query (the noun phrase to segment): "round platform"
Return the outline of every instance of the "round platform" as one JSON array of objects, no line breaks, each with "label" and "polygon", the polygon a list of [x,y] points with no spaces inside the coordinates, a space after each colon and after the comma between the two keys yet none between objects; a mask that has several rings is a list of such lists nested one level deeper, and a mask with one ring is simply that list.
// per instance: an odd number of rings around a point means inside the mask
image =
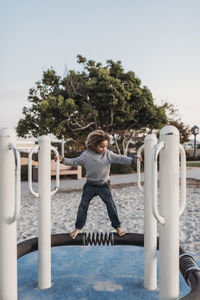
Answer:
[{"label": "round platform", "polygon": [[[73,300],[77,299],[86,300],[105,300],[130,299],[145,300],[158,299],[159,290],[150,291],[143,289],[143,276],[144,260],[143,262],[144,249],[140,247],[130,246],[92,246],[88,247],[80,246],[64,246],[52,248],[52,288],[40,291],[37,287],[37,270],[38,258],[37,251],[28,254],[18,259],[18,298],[25,300],[39,299],[46,300]],[[180,273],[180,297],[186,295],[190,290]],[[196,262],[200,265],[199,261]]]}]

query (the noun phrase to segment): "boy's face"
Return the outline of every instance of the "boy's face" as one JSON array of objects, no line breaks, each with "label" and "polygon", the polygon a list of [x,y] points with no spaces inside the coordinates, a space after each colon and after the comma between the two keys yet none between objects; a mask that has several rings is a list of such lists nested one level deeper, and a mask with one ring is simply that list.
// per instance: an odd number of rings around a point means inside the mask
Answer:
[{"label": "boy's face", "polygon": [[102,154],[105,152],[108,146],[108,141],[106,140],[97,145],[96,149],[97,153]]}]

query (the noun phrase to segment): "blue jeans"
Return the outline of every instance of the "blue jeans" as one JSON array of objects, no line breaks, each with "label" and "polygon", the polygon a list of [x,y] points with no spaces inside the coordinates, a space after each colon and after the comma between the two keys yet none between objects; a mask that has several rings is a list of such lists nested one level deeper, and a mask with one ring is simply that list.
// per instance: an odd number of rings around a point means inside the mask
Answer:
[{"label": "blue jeans", "polygon": [[87,212],[89,205],[89,204],[93,197],[99,195],[100,197],[106,205],[111,224],[115,229],[119,228],[121,224],[118,218],[117,210],[114,202],[112,196],[110,189],[108,184],[100,185],[95,185],[88,183],[86,183],[83,188],[83,191],[81,201],[78,210],[75,226],[78,229],[82,229],[85,224],[87,216]]}]

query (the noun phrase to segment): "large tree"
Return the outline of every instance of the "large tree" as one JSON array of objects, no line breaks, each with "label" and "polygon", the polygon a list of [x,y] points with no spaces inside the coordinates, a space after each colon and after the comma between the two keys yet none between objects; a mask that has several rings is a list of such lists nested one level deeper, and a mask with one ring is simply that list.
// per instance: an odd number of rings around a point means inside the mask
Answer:
[{"label": "large tree", "polygon": [[179,130],[180,136],[180,142],[181,144],[188,141],[191,134],[191,129],[188,125],[184,124],[181,120],[180,114],[177,108],[172,104],[165,102],[163,106],[165,107],[165,111],[168,119],[168,124],[174,126]]},{"label": "large tree", "polygon": [[30,89],[28,99],[31,104],[30,108],[24,107],[23,110],[24,118],[19,121],[17,128],[18,135],[23,136],[30,134],[37,137],[42,134],[52,133],[59,138],[63,137],[84,140],[90,131],[101,128],[113,135],[118,151],[127,154],[128,148],[130,141],[134,139],[137,133],[148,133],[155,129],[160,129],[163,125],[167,124],[167,118],[164,105],[158,106],[154,104],[153,98],[150,90],[145,86],[141,86],[141,81],[132,71],[126,72],[122,66],[120,61],[115,62],[111,60],[106,61],[106,66],[92,60],[88,60],[80,55],[78,55],[78,62],[82,67],[82,72],[77,72],[71,69],[63,79],[51,68],[43,73],[42,81],[36,82],[36,87]]}]

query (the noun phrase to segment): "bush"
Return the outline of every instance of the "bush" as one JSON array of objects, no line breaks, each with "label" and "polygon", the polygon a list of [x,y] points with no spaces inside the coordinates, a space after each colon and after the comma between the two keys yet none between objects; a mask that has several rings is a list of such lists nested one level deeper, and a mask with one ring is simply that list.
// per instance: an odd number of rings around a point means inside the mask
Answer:
[{"label": "bush", "polygon": [[192,156],[186,156],[187,161],[199,161],[200,160],[200,156],[198,156],[195,158]]},{"label": "bush", "polygon": [[195,153],[192,151],[185,151],[186,153],[186,157],[187,161],[196,161],[200,160],[199,150],[198,152],[197,150],[197,155],[195,159],[193,155]]},{"label": "bush", "polygon": [[86,170],[84,166],[82,166],[82,177],[85,177],[86,173]]},{"label": "bush", "polygon": [[28,181],[28,165],[24,165],[22,166],[21,167],[21,181]]},{"label": "bush", "polygon": [[134,172],[134,166],[128,165],[112,164],[111,166],[110,173],[113,174],[130,174]]}]

